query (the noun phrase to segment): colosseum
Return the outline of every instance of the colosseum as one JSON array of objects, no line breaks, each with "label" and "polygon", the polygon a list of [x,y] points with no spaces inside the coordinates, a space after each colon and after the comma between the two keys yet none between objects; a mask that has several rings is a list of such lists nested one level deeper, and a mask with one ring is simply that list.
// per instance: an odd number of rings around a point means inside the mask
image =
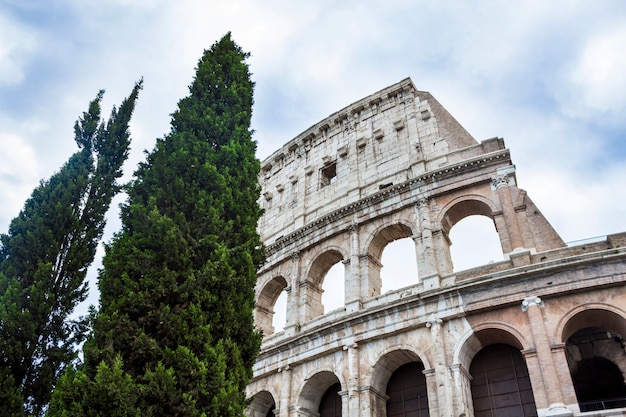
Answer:
[{"label": "colosseum", "polygon": [[[626,232],[575,245],[566,245],[518,182],[509,151],[500,137],[477,142],[430,93],[417,90],[409,78],[350,105],[314,125],[263,161],[260,177],[264,214],[258,228],[267,248],[267,261],[257,274],[255,322],[265,336],[248,390],[249,400],[248,417],[405,416],[626,416],[626,290]],[[462,271],[453,269],[450,230],[460,221],[475,214],[491,220],[502,251],[502,259]],[[381,254],[389,243],[408,238],[413,245],[417,272],[405,271],[410,285],[391,291],[383,291]],[[343,271],[343,302],[340,308],[324,310],[323,285],[330,269],[338,264]],[[283,329],[274,328],[278,297],[286,298],[286,317]]]}]

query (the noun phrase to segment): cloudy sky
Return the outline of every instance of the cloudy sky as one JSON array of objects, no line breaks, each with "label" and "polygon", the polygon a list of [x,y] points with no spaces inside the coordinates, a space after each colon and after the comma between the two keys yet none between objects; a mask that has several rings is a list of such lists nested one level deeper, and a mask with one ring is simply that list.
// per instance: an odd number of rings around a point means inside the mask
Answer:
[{"label": "cloudy sky", "polygon": [[[38,182],[58,169],[76,149],[73,139],[73,124],[101,88],[106,90],[103,108],[105,114],[128,95],[135,81],[143,77],[144,83],[132,122],[133,151],[126,167],[127,180],[146,149],[152,149],[155,139],[169,132],[169,116],[186,93],[201,53],[229,30],[243,49],[251,52],[250,64],[256,86],[253,125],[261,159],[318,121],[353,102],[409,76],[420,90],[430,91],[477,140],[501,136],[511,150],[519,182],[567,242],[626,230],[626,114],[626,3],[620,0],[478,1],[388,0],[245,1],[179,0],[0,0],[0,232],[4,232]],[[109,233],[119,227],[115,215],[111,215]]]}]

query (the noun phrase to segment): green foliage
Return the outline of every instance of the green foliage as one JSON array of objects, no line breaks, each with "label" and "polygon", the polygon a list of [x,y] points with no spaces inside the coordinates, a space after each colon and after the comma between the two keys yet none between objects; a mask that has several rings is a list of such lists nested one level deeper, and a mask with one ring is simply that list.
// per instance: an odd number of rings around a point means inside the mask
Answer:
[{"label": "green foliage", "polygon": [[106,415],[100,405],[84,402],[81,411],[69,412],[75,393],[84,390],[90,399],[106,388],[99,383],[102,373],[121,363],[123,381],[132,381],[136,397],[122,405],[131,414],[140,409],[142,415],[167,416],[242,416],[245,404],[245,391],[260,344],[260,336],[254,329],[252,315],[257,266],[263,261],[263,250],[256,228],[261,212],[257,203],[260,193],[258,182],[259,162],[255,156],[256,145],[251,138],[250,124],[253,86],[245,60],[248,56],[226,35],[203,54],[188,96],[180,101],[178,109],[173,115],[171,132],[157,144],[137,170],[121,212],[122,229],[107,248],[100,277],[100,310],[94,322],[93,335],[84,345],[85,363],[81,371],[80,387],[64,386],[55,396],[51,409],[52,416]]},{"label": "green foliage", "polygon": [[48,180],[43,182],[35,189],[18,216],[11,222],[8,234],[0,234],[0,373],[2,377],[0,398],[14,405],[17,392],[26,414],[41,415],[48,403],[56,380],[67,365],[76,358],[76,345],[85,339],[87,322],[85,318],[68,319],[77,304],[86,298],[87,286],[85,279],[88,267],[92,262],[105,225],[105,215],[114,196],[120,189],[116,181],[122,174],[122,164],[127,158],[130,141],[128,126],[141,85],[140,81],[118,110],[114,108],[107,124],[100,121],[100,102],[103,95],[101,91],[75,125],[75,140],[80,150],[70,157],[63,167]]}]

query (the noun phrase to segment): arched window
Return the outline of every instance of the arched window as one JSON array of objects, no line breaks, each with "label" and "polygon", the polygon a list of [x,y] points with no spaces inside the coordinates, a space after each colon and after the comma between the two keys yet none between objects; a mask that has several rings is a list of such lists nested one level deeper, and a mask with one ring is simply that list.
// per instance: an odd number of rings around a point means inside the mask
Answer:
[{"label": "arched window", "polygon": [[416,362],[412,362],[401,366],[392,374],[387,386],[387,417],[428,417],[429,413],[426,382],[425,376],[423,373],[424,367],[422,363]]},{"label": "arched window", "polygon": [[449,234],[449,238],[451,242],[450,253],[454,268],[454,272],[485,265],[492,262],[498,262],[504,259],[500,242],[499,237],[492,219],[483,215],[471,215],[462,219],[452,227]]},{"label": "arched window", "polygon": [[287,291],[283,290],[278,297],[274,305],[274,314],[272,320],[272,325],[275,333],[284,330],[286,324],[287,302]]},{"label": "arched window", "polygon": [[624,353],[624,343],[619,333],[598,327],[588,327],[577,331],[567,340],[567,358],[576,395],[582,412],[626,407],[626,385],[624,381],[624,376],[618,365],[611,360],[615,360],[624,364],[626,360],[626,353]]},{"label": "arched window", "polygon": [[[277,276],[265,284],[263,288],[257,296],[257,304],[255,310],[255,323],[263,332],[265,337],[283,329],[285,324],[286,306],[286,294],[287,282],[285,278],[281,276]],[[280,325],[277,328],[275,324]],[[279,299],[282,302],[278,303]]]},{"label": "arched window", "polygon": [[323,290],[322,299],[323,310],[326,314],[331,311],[344,306],[345,304],[345,266],[340,260],[330,268],[323,279],[322,290]]},{"label": "arched window", "polygon": [[384,294],[389,291],[395,290],[419,283],[415,246],[413,239],[407,237],[398,239],[387,244],[384,248],[381,259],[382,268],[380,273],[382,282],[381,293]]},{"label": "arched window", "polygon": [[493,344],[482,349],[474,358],[470,367],[472,397],[475,417],[525,417],[538,416],[526,364],[519,350],[509,345],[503,344]]},{"label": "arched window", "polygon": [[320,402],[319,411],[320,417],[342,417],[342,400],[339,394],[341,387],[340,383],[336,383],[328,388],[324,394]]}]

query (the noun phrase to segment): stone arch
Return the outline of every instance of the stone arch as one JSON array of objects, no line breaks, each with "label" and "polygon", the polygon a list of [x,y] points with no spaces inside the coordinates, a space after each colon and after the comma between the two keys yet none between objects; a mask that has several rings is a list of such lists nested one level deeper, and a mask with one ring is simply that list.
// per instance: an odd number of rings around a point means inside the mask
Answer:
[{"label": "stone arch", "polygon": [[328,388],[338,383],[343,387],[345,386],[335,373],[328,371],[320,371],[306,378],[298,396],[298,402],[297,407],[302,414],[308,416],[313,416],[318,415],[317,411],[321,400]]},{"label": "stone arch", "polygon": [[[472,329],[465,333],[455,348],[453,357],[454,363],[458,364],[466,371],[461,373],[463,381],[460,385],[462,390],[461,397],[469,399],[465,406],[467,410],[474,410],[474,389],[472,388],[475,383],[475,378],[471,376],[472,365],[475,358],[483,358],[480,354],[486,348],[495,348],[502,346],[516,352],[517,360],[521,357],[525,361],[522,351],[531,349],[531,346],[523,335],[518,329],[507,323],[499,322],[486,322],[473,327]],[[527,405],[531,409],[536,409],[534,405],[534,401],[527,397],[532,396],[532,390],[524,395]],[[528,367],[526,364],[526,371],[523,378],[529,378],[528,373]],[[530,381],[526,381],[523,385],[530,386]],[[533,405],[529,405],[532,401]]]},{"label": "stone arch", "polygon": [[412,362],[420,362],[424,364],[425,370],[431,367],[427,359],[413,350],[405,346],[394,346],[386,349],[379,356],[379,358],[372,368],[371,380],[370,385],[373,389],[379,392],[384,393],[388,382],[394,371],[403,365]]},{"label": "stone arch", "polygon": [[267,417],[269,413],[275,409],[276,405],[275,396],[267,390],[262,390],[251,397],[251,400],[246,408],[245,415],[249,417]]},{"label": "stone arch", "polygon": [[345,249],[335,246],[331,246],[325,248],[317,253],[312,260],[310,266],[306,275],[306,279],[314,285],[321,285],[326,274],[330,269],[333,266],[338,262],[347,259],[347,255],[344,250]]},{"label": "stone arch", "polygon": [[599,303],[581,305],[574,308],[564,315],[559,322],[555,330],[555,340],[565,343],[576,331],[586,327],[602,327],[619,333],[626,338],[626,312],[611,305]]},{"label": "stone arch", "polygon": [[405,365],[413,363],[421,363],[425,369],[430,369],[430,365],[427,360],[423,359],[423,355],[420,355],[413,350],[405,346],[395,346],[387,349],[380,355],[378,360],[372,368],[371,382],[370,386],[373,394],[371,407],[374,411],[374,415],[386,416],[387,401],[389,398],[386,393],[389,382],[396,371]]},{"label": "stone arch", "polygon": [[362,259],[363,266],[367,273],[366,275],[368,292],[366,297],[374,297],[380,295],[382,286],[381,270],[383,265],[381,260],[384,249],[390,243],[399,239],[410,237],[414,235],[413,229],[414,225],[408,224],[408,222],[400,220],[395,220],[381,225],[372,232],[366,244],[366,258]]},{"label": "stone arch", "polygon": [[468,370],[472,360],[477,353],[483,348],[491,344],[499,343],[511,345],[520,351],[531,348],[520,331],[514,327],[508,324],[499,322],[487,322],[475,327],[467,332],[465,334],[456,345],[453,356],[454,363],[461,364],[464,368]]},{"label": "stone arch", "polygon": [[257,326],[266,336],[274,333],[274,328],[272,324],[273,317],[275,312],[274,307],[277,300],[280,295],[288,286],[287,280],[282,275],[278,275],[269,280],[262,288],[258,295],[255,310],[255,322]]},{"label": "stone arch", "polygon": [[367,254],[380,261],[385,246],[391,242],[402,238],[411,237],[416,233],[412,230],[415,226],[405,221],[399,220],[393,220],[395,221],[385,223],[374,230],[371,234],[366,245],[367,249]]},{"label": "stone arch", "polygon": [[454,199],[447,204],[442,209],[438,222],[441,226],[444,233],[447,236],[454,225],[464,218],[473,215],[481,215],[493,219],[493,213],[498,210],[494,205],[492,201],[482,195],[476,194],[469,194]]},{"label": "stone arch", "polygon": [[[341,247],[327,247],[318,253],[313,259],[306,274],[306,279],[301,285],[301,291],[302,289],[305,301],[304,305],[304,319],[307,321],[324,314],[324,306],[322,302],[323,284],[325,278],[328,272],[335,264],[348,258]],[[344,273],[344,280],[343,284],[345,289],[345,270]]]},{"label": "stone arch", "polygon": [[437,242],[435,250],[438,252],[439,271],[445,273],[451,273],[454,269],[451,251],[451,246],[453,243],[450,238],[450,232],[454,226],[462,220],[470,216],[481,216],[490,220],[493,224],[493,230],[496,234],[500,251],[504,253],[504,243],[508,238],[500,231],[505,229],[503,224],[498,225],[498,220],[494,214],[502,211],[490,199],[480,194],[473,193],[459,196],[446,203],[435,220],[434,229],[439,229],[441,235]]},{"label": "stone arch", "polygon": [[529,417],[538,415],[537,408],[528,366],[522,352],[511,344],[495,342],[483,347],[473,358],[469,370],[471,377],[470,387],[472,402],[471,407],[473,416],[497,416],[504,415],[514,417]]},{"label": "stone arch", "polygon": [[[563,317],[557,329],[559,337],[565,344],[565,354],[573,385],[581,411],[590,411],[622,407],[626,405],[626,383],[626,345],[623,339],[626,335],[626,319],[622,311],[610,305],[598,303],[589,305],[578,306]],[[622,398],[617,402],[611,397]]]}]

